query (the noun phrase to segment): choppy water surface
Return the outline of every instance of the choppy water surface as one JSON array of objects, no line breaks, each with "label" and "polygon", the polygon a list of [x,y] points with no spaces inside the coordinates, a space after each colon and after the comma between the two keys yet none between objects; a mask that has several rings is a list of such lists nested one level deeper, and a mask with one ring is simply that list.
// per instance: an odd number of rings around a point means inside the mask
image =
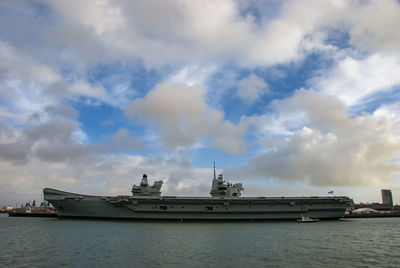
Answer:
[{"label": "choppy water surface", "polygon": [[323,266],[332,267],[400,267],[400,218],[351,219],[313,223],[279,222],[230,222],[226,223],[194,222],[139,222],[84,220],[69,220],[38,218],[12,218],[4,214],[0,216],[0,267],[7,267],[191,267],[319,267]]}]

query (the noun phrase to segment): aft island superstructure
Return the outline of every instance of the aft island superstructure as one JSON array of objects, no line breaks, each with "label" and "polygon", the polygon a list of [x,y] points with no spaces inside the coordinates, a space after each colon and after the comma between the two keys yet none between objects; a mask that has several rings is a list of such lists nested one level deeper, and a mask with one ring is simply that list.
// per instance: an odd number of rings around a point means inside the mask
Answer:
[{"label": "aft island superstructure", "polygon": [[295,220],[304,216],[321,219],[338,219],[344,216],[346,209],[353,205],[353,200],[346,196],[323,197],[240,197],[243,190],[242,183],[231,184],[225,181],[221,175],[216,178],[214,168],[214,176],[210,193],[212,197],[189,197],[161,196],[162,181],[157,181],[150,187],[146,173],[144,174],[140,184],[132,186],[132,195],[128,196],[123,195],[115,196],[96,196],[71,193],[49,188],[43,190],[45,200],[49,201],[55,208],[59,217],[101,218],[110,219],[173,220],[280,220]]}]

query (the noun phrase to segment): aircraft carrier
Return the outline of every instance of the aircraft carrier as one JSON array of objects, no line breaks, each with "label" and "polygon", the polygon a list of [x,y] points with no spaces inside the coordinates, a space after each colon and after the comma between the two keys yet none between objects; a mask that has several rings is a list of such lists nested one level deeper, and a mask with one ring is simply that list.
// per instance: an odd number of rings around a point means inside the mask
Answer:
[{"label": "aircraft carrier", "polygon": [[214,176],[210,193],[212,197],[190,197],[162,196],[160,191],[163,181],[155,181],[151,187],[145,173],[139,185],[132,185],[132,195],[128,196],[123,195],[115,196],[96,196],[73,193],[47,188],[43,190],[45,200],[49,201],[55,208],[59,217],[97,218],[108,219],[157,220],[239,220],[295,220],[304,216],[319,219],[338,219],[343,217],[346,209],[353,205],[353,200],[346,196],[274,197],[240,197],[243,188],[241,183],[232,184],[225,181],[221,175],[216,178],[214,167]]}]

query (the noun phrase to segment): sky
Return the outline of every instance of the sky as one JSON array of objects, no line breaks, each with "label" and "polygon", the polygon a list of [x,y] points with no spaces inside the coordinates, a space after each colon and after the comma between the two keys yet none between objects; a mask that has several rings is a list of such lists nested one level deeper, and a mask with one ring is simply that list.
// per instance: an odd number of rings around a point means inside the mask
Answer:
[{"label": "sky", "polygon": [[0,205],[40,200],[43,187],[50,187],[79,193],[109,195],[130,194],[131,186],[140,182],[143,173],[148,174],[150,182],[161,179],[165,182],[162,191],[164,195],[209,196],[215,160],[217,171],[231,182],[243,182],[245,196],[326,196],[329,191],[354,198],[355,202],[381,202],[380,189],[391,189],[395,203],[400,203],[400,44],[400,2],[395,0],[314,1],[180,0],[152,1],[106,0],[66,1],[51,0],[17,1],[0,1]]}]

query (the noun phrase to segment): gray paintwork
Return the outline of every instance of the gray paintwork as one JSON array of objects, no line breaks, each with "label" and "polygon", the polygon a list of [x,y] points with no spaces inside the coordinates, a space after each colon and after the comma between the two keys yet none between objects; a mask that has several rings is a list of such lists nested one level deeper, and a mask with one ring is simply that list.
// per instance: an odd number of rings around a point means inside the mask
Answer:
[{"label": "gray paintwork", "polygon": [[[298,219],[303,215],[311,218],[326,219],[335,219],[343,217],[346,209],[353,205],[353,200],[345,196],[333,197],[240,197],[241,184],[226,184],[221,175],[218,179],[214,177],[211,193],[213,197],[188,197],[160,196],[161,181],[156,182],[152,187],[147,184],[147,176],[143,178],[140,186],[133,186],[136,190],[132,192],[132,196],[95,196],[72,193],[49,188],[43,189],[44,199],[52,203],[60,217],[110,218],[119,219],[202,220],[261,220],[284,219]],[[218,190],[218,180],[223,187]]]}]

